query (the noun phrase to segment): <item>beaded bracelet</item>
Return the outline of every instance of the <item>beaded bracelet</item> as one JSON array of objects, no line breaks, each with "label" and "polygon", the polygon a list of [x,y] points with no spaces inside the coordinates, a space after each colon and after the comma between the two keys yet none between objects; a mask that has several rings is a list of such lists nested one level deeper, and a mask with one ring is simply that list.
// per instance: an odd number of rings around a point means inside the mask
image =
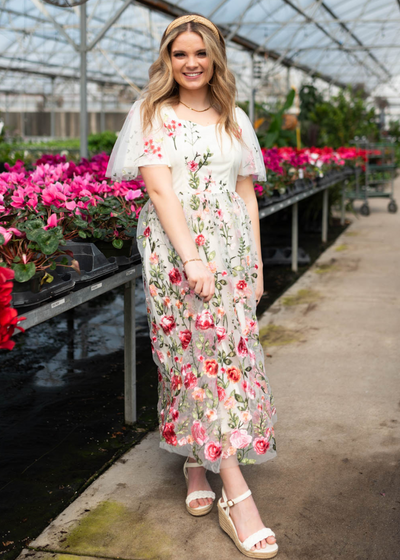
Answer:
[{"label": "beaded bracelet", "polygon": [[193,259],[189,259],[184,262],[183,263],[183,267],[187,262],[194,261],[200,261],[203,259],[199,258],[195,258]]}]

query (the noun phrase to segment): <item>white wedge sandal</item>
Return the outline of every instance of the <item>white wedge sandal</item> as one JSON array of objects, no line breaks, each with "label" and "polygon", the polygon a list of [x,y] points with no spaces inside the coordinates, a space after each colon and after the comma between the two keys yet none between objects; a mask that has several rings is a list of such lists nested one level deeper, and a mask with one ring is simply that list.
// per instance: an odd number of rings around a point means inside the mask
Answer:
[{"label": "white wedge sandal", "polygon": [[262,540],[271,536],[275,537],[275,533],[270,528],[264,528],[251,535],[242,543],[238,536],[237,531],[232,519],[229,514],[230,508],[250,496],[252,492],[248,490],[237,498],[228,500],[223,487],[222,489],[222,497],[218,502],[219,523],[221,527],[232,539],[239,550],[246,556],[250,558],[259,558],[266,559],[276,557],[278,550],[278,546],[276,543],[272,544],[266,544],[266,548],[251,550],[252,547]]},{"label": "white wedge sandal", "polygon": [[[189,513],[194,516],[202,516],[208,514],[212,510],[215,498],[215,493],[211,491],[205,490],[207,491],[195,491],[189,494],[185,500],[186,504],[186,508]],[[201,498],[212,498],[213,502],[210,504],[202,506],[195,508],[190,507],[190,502]],[[188,486],[188,477],[187,468],[198,467],[202,466],[197,463],[193,462],[189,462],[189,458],[187,458],[184,464],[183,469],[184,475]]]}]

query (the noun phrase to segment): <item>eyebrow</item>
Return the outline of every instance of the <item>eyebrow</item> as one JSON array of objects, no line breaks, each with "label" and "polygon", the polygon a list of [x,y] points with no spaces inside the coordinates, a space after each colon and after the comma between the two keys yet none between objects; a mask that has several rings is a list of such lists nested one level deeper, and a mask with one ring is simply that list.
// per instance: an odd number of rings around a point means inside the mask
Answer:
[{"label": "eyebrow", "polygon": [[[172,53],[173,54],[180,52],[185,53],[185,51],[181,49],[176,49],[178,50],[173,50]],[[196,51],[197,52],[201,52],[206,50],[206,48],[202,48]]]}]

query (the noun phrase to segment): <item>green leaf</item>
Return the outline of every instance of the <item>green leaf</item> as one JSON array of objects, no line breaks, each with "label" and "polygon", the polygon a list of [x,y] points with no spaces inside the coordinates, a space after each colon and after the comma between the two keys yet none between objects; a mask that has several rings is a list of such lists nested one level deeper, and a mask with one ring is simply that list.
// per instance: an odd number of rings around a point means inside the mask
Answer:
[{"label": "green leaf", "polygon": [[14,270],[15,274],[15,281],[20,282],[26,282],[31,279],[34,275],[36,271],[35,263],[31,262],[26,264],[21,263],[12,265],[12,269]]},{"label": "green leaf", "polygon": [[233,267],[235,269],[233,270],[240,271],[244,270],[244,267],[240,265]]},{"label": "green leaf", "polygon": [[5,239],[3,235],[1,233],[0,236],[0,246],[4,244],[5,243]]},{"label": "green leaf", "polygon": [[114,239],[112,243],[113,246],[117,249],[121,249],[123,246],[123,241],[120,239]]},{"label": "green leaf", "polygon": [[78,232],[79,237],[83,238],[83,239],[87,238],[87,234],[84,232],[80,230]]},{"label": "green leaf", "polygon": [[41,252],[46,255],[50,255],[57,251],[59,245],[59,241],[57,235],[54,235],[50,230],[46,231],[42,229],[38,231],[35,241],[38,243]]},{"label": "green leaf", "polygon": [[215,250],[214,252],[213,250],[208,256],[208,260],[210,261],[215,258],[216,254]]},{"label": "green leaf", "polygon": [[245,402],[243,398],[240,394],[235,393],[234,396],[236,401],[241,403]]}]

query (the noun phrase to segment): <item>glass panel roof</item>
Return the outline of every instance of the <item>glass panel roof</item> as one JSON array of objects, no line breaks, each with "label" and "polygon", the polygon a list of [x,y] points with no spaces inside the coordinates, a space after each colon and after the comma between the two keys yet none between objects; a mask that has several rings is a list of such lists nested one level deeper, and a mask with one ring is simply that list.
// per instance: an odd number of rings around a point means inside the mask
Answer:
[{"label": "glass panel roof", "polygon": [[[146,82],[149,67],[157,55],[160,38],[167,24],[179,14],[196,12],[208,17],[218,25],[227,40],[229,65],[238,77],[238,90],[248,88],[250,80],[249,65],[251,52],[255,51],[262,62],[262,71],[266,82],[289,66],[302,70],[305,76],[321,77],[326,83],[341,85],[363,83],[370,92],[384,91],[391,97],[400,97],[400,85],[398,77],[400,73],[400,0],[201,0],[152,1],[148,0],[87,0],[87,40],[89,45],[119,11],[126,7],[122,15],[88,53],[88,77],[91,83],[103,83],[142,88]],[[41,0],[0,0],[0,92],[48,93],[51,89],[52,78],[70,81],[79,78],[80,7],[60,9]]]}]

